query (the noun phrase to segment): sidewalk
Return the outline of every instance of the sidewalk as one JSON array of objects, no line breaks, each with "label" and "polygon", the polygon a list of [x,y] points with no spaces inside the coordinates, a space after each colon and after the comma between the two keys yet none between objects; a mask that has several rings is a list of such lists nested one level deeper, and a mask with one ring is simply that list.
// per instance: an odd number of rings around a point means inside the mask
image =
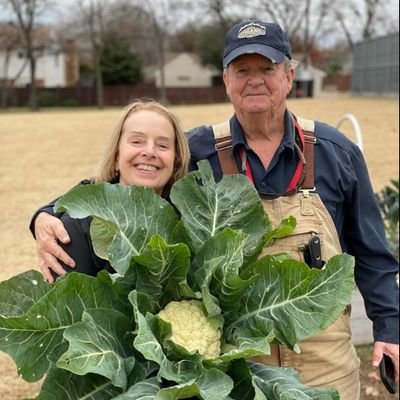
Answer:
[{"label": "sidewalk", "polygon": [[352,310],[350,322],[351,324],[353,343],[356,345],[369,344],[373,344],[372,326],[372,322],[368,318],[365,312],[364,302],[357,288],[353,294],[352,305]]}]

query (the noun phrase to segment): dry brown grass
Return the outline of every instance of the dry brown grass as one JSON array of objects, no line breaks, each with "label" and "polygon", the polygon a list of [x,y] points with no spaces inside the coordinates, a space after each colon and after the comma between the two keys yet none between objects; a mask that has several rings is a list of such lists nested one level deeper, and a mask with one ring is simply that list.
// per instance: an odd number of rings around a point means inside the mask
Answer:
[{"label": "dry brown grass", "polygon": [[[17,112],[0,114],[0,266],[0,281],[36,266],[35,255],[35,244],[28,230],[28,223],[34,210],[54,197],[64,192],[83,178],[91,176],[107,139],[119,115],[119,110],[111,109],[100,112],[96,110],[82,110],[76,111],[64,110],[43,111],[39,113]],[[335,125],[337,120],[345,113],[353,113],[359,122],[364,136],[365,156],[375,191],[381,189],[392,179],[398,176],[399,168],[399,157],[398,102],[392,99],[383,99],[340,97],[329,97],[317,99],[293,99],[289,101],[289,106],[292,111],[306,118],[314,118]],[[231,116],[232,108],[228,103],[202,106],[180,106],[171,108],[181,120],[186,131],[199,124],[220,122]],[[18,400],[28,396],[32,396],[38,391],[38,385],[29,385],[17,378],[15,366],[4,353],[0,353],[0,392],[6,400]],[[345,122],[340,128],[354,139],[352,126]]]}]

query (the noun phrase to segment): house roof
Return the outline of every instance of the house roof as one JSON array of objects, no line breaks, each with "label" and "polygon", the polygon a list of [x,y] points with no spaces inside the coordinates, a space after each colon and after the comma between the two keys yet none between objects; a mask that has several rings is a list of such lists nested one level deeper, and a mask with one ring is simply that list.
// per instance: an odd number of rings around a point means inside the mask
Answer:
[{"label": "house roof", "polygon": [[0,50],[11,48],[19,47],[19,45],[22,41],[21,32],[19,28],[12,24],[0,24]]},{"label": "house roof", "polygon": [[[20,27],[14,24],[10,23],[0,23],[0,50],[10,48],[15,49],[19,48],[24,47],[24,36],[22,31]],[[39,26],[33,29],[33,42],[34,48],[39,49],[55,44],[55,32],[52,27],[44,26]]]}]

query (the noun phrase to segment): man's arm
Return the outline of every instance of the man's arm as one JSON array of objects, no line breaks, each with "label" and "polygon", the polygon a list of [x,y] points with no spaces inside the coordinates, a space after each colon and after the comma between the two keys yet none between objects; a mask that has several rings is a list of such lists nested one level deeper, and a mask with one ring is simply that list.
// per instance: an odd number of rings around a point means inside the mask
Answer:
[{"label": "man's arm", "polygon": [[345,233],[349,253],[355,255],[356,259],[355,279],[365,302],[367,314],[373,322],[374,346],[372,357],[372,365],[377,368],[384,354],[388,355],[393,361],[395,368],[395,378],[397,383],[399,379],[399,293],[396,278],[398,270],[398,262],[390,252],[387,244],[383,222],[368,175],[367,169],[361,152],[357,150],[350,153],[356,176],[357,183],[354,187],[350,201],[346,207],[348,212]]},{"label": "man's arm", "polygon": [[54,279],[51,270],[58,275],[64,275],[66,272],[59,262],[58,260],[62,261],[67,265],[73,268],[75,267],[75,262],[63,249],[59,244],[59,241],[65,244],[70,243],[70,238],[62,222],[59,218],[42,211],[36,217],[33,223],[34,235],[36,239],[38,260],[38,264],[41,271],[45,278],[50,282],[54,282]]},{"label": "man's arm", "polygon": [[[60,260],[73,269],[75,266],[75,262],[64,250],[59,244],[59,242],[65,244],[70,243],[70,238],[60,218],[63,214],[54,212],[54,206],[57,198],[35,212],[30,222],[29,228],[36,240],[39,265],[40,270],[46,279],[50,282],[54,282],[54,278],[51,272],[52,271],[58,275],[64,275],[66,272],[58,260]],[[91,184],[90,180],[82,180],[77,186],[84,184]]]}]

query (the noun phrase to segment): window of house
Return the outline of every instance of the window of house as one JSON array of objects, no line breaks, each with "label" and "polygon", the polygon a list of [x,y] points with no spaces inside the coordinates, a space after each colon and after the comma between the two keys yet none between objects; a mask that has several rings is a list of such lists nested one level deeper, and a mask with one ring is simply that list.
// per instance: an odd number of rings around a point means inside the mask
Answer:
[{"label": "window of house", "polygon": [[191,79],[191,77],[186,75],[179,75],[178,77],[177,75],[177,80],[180,81],[190,81]]}]

